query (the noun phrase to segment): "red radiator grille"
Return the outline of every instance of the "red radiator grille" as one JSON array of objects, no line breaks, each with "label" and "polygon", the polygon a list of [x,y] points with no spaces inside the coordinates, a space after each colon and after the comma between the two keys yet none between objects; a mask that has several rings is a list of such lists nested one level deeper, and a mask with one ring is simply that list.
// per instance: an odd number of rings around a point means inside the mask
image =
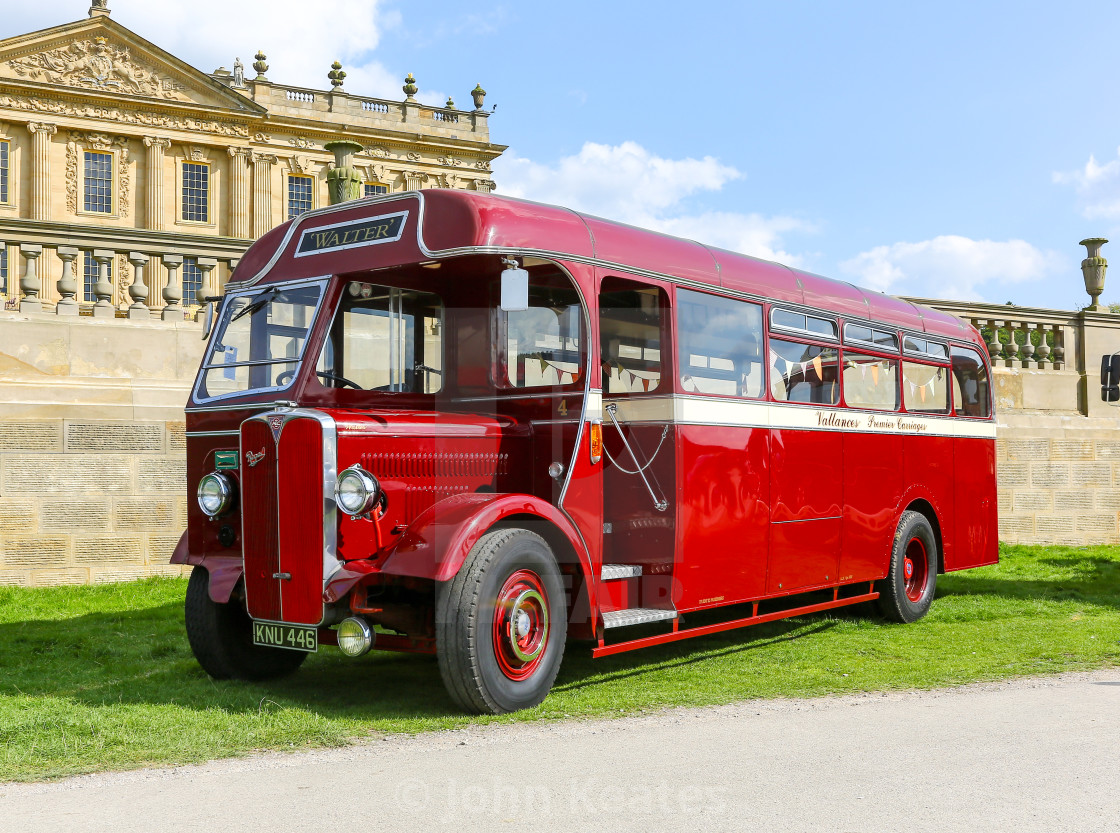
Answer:
[{"label": "red radiator grille", "polygon": [[[324,564],[324,531],[323,442],[321,425],[312,418],[288,419],[281,431],[279,445],[275,441],[266,421],[254,418],[243,423],[241,449],[244,560],[248,609],[253,618],[315,625],[321,620]],[[247,459],[263,453],[256,465],[250,466]],[[291,577],[275,578],[278,574]]]},{"label": "red radiator grille", "polygon": [[[273,436],[266,422],[258,420],[250,420],[242,424],[240,469],[241,473],[242,535],[247,601],[250,614],[255,618],[280,621],[281,614],[279,582],[271,577],[279,571],[279,543],[277,479],[277,461]],[[249,465],[248,461],[262,454],[256,465]]]}]

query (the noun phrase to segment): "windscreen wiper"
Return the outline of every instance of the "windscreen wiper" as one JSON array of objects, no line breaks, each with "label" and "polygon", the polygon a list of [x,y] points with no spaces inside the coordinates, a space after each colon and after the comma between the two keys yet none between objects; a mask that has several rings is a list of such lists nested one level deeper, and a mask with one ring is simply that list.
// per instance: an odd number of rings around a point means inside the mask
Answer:
[{"label": "windscreen wiper", "polygon": [[231,323],[246,315],[258,310],[271,301],[274,297],[280,291],[279,287],[273,286],[258,295],[255,299],[230,318]]}]

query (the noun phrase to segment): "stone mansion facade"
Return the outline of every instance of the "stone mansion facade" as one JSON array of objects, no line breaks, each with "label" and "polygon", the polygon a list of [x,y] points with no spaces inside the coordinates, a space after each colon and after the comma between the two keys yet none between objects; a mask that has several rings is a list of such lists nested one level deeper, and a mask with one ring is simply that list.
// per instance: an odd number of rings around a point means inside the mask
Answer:
[{"label": "stone mansion facade", "polygon": [[37,32],[0,39],[0,295],[9,310],[108,315],[155,316],[174,321],[191,312],[198,289],[219,290],[250,243],[275,225],[306,210],[328,204],[326,176],[335,158],[322,145],[345,138],[363,146],[351,163],[363,173],[365,194],[442,187],[489,191],[491,163],[506,147],[491,143],[481,85],[468,93],[474,109],[424,106],[415,100],[416,83],[409,75],[400,101],[355,96],[344,88],[345,73],[337,63],[325,75],[330,91],[278,85],[267,78],[267,57],[259,52],[248,71],[238,60],[232,69],[203,73],[125,28],[111,17],[106,0],[93,0],[88,18]]}]

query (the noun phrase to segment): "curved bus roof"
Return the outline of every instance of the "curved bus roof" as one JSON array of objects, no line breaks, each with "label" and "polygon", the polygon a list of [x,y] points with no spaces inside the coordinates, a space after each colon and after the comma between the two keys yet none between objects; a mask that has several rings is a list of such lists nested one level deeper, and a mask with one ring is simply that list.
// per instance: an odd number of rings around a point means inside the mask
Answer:
[{"label": "curved bus roof", "polygon": [[[459,254],[499,252],[590,263],[672,281],[697,288],[715,288],[838,313],[848,319],[868,319],[906,329],[983,345],[975,330],[956,317],[891,296],[775,263],[554,206],[495,195],[446,188],[371,197],[308,212],[271,230],[259,239],[241,260],[229,289],[265,282],[359,271]],[[392,245],[338,245],[308,252],[302,242],[312,235],[361,227],[361,221],[404,213],[393,239],[378,241]]]}]

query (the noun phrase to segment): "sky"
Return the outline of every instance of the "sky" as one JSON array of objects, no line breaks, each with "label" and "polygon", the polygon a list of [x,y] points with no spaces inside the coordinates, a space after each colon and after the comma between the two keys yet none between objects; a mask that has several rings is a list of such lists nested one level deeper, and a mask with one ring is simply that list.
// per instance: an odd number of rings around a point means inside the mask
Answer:
[{"label": "sky", "polygon": [[[773,260],[892,294],[1072,310],[1088,303],[1080,272],[1083,237],[1112,238],[1120,266],[1120,68],[1111,45],[1120,26],[1120,3],[1106,2],[807,2],[800,0],[685,3],[571,0],[561,4],[476,0],[470,4],[437,0],[108,0],[115,20],[205,72],[241,57],[250,76],[253,53],[266,51],[270,81],[326,89],[330,62],[342,60],[350,93],[401,100],[405,74],[414,73],[423,102],[442,105],[450,95],[465,110],[476,82],[486,88],[492,141],[510,146],[493,167],[498,193],[549,202]],[[89,0],[43,0],[4,6],[0,38],[86,17]],[[1107,283],[1102,301],[1120,300],[1120,273]]]}]

